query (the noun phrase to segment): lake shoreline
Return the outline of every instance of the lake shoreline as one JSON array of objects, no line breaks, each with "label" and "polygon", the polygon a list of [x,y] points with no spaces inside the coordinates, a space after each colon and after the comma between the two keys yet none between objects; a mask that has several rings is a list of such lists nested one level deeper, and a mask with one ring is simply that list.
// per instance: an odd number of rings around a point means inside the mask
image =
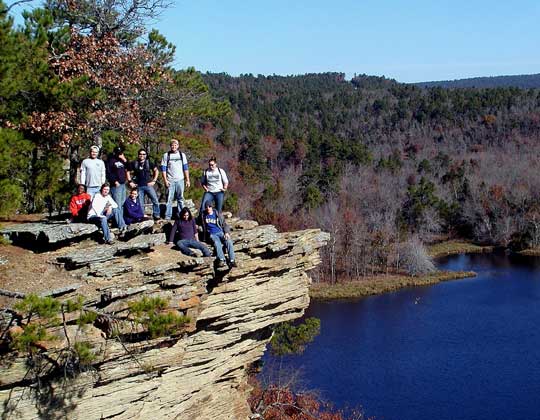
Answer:
[{"label": "lake shoreline", "polygon": [[390,275],[382,275],[368,276],[359,280],[341,282],[333,284],[325,283],[313,283],[310,287],[309,293],[312,300],[325,300],[352,299],[392,292],[408,287],[426,286],[435,284],[446,281],[476,277],[477,273],[470,271],[437,271],[437,272],[422,276]]}]

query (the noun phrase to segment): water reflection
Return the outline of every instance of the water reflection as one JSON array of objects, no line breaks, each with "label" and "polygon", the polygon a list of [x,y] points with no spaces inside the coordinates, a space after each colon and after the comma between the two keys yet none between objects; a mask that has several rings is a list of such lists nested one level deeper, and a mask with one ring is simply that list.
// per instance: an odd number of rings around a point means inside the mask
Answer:
[{"label": "water reflection", "polygon": [[321,390],[322,395],[341,407],[362,404],[368,414],[387,419],[526,419],[538,418],[536,397],[540,389],[540,365],[538,354],[540,335],[537,325],[540,314],[540,259],[502,254],[482,254],[450,257],[437,261],[442,269],[471,270],[478,272],[478,278],[446,282],[433,286],[404,289],[394,293],[345,302],[313,302],[306,315],[321,318],[321,334],[302,356],[284,358],[281,364],[289,369],[302,369],[304,373],[304,387]]}]

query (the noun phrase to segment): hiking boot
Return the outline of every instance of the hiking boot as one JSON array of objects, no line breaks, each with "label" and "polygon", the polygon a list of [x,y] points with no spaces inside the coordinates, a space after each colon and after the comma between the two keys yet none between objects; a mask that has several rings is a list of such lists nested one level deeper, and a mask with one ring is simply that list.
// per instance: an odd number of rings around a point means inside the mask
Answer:
[{"label": "hiking boot", "polygon": [[230,264],[229,264],[231,268],[234,267],[238,267],[238,265],[236,261],[234,260],[230,261]]},{"label": "hiking boot", "polygon": [[219,260],[218,265],[217,263],[218,268],[226,267],[227,266],[226,261],[222,260]]}]

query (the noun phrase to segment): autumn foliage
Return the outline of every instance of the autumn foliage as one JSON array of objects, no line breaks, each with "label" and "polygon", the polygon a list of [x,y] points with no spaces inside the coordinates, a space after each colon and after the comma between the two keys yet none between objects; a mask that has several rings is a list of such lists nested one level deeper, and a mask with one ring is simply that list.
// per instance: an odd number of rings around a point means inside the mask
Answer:
[{"label": "autumn foliage", "polygon": [[339,410],[332,409],[330,405],[322,402],[315,393],[305,392],[295,392],[286,386],[271,385],[266,388],[262,387],[261,383],[255,378],[251,378],[250,385],[254,388],[248,400],[248,402],[252,411],[261,415],[262,419],[267,420],[361,420],[366,418],[361,412],[356,410],[351,413],[346,414]]}]

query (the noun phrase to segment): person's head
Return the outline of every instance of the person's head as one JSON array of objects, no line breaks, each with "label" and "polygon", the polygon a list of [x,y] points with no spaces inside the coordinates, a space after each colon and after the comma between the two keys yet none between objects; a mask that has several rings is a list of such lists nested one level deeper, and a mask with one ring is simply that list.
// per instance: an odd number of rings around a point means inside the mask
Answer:
[{"label": "person's head", "polygon": [[179,142],[178,140],[173,138],[170,143],[170,148],[172,152],[174,152],[178,151],[179,147]]},{"label": "person's head", "polygon": [[208,201],[205,205],[205,210],[206,214],[213,214],[214,210],[212,204],[209,202]]},{"label": "person's head", "polygon": [[105,183],[101,186],[100,191],[101,195],[106,196],[108,195],[110,191],[110,187],[109,183]]},{"label": "person's head", "polygon": [[214,156],[210,158],[208,162],[209,168],[213,170],[214,169],[217,167],[217,160]]},{"label": "person's head", "polygon": [[77,194],[82,194],[86,192],[86,186],[83,184],[78,184],[77,189]]},{"label": "person's head", "polygon": [[97,158],[99,154],[99,150],[100,150],[98,146],[94,145],[90,147],[90,158],[95,159]]},{"label": "person's head", "polygon": [[138,152],[138,160],[140,161],[144,161],[147,157],[147,153],[145,149],[140,149]]},{"label": "person's head", "polygon": [[120,146],[118,146],[114,148],[113,152],[114,156],[118,157],[118,156],[122,155],[124,151],[122,147]]},{"label": "person's head", "polygon": [[138,196],[138,189],[136,188],[132,188],[134,189],[131,189],[129,196],[133,201],[137,201],[136,200]]},{"label": "person's head", "polygon": [[180,212],[179,218],[181,219],[179,220],[192,220],[192,215],[190,211],[187,207],[183,207]]}]

